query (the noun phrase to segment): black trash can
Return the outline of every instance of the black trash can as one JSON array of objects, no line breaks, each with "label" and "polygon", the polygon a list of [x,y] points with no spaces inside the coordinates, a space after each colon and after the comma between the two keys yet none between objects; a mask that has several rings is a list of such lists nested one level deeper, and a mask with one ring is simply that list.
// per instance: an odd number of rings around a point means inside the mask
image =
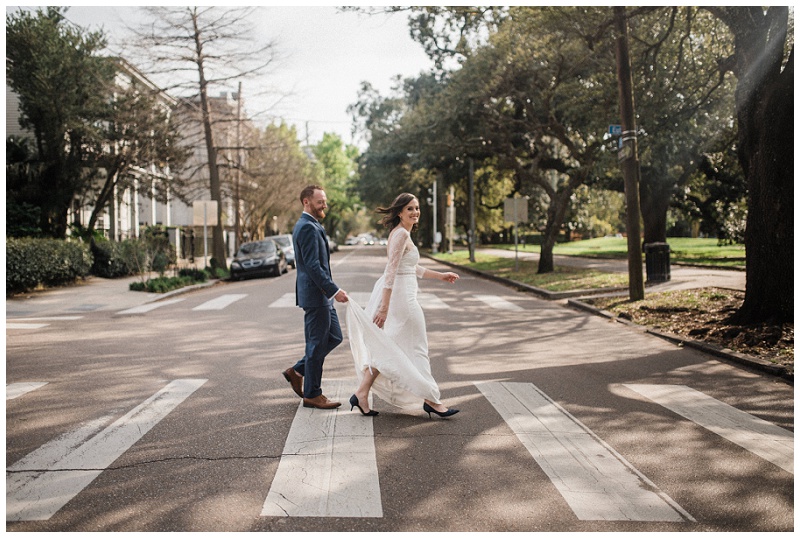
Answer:
[{"label": "black trash can", "polygon": [[644,245],[646,263],[647,283],[665,282],[671,280],[670,269],[670,249],[668,244],[663,242],[658,242],[654,243],[649,243]]}]

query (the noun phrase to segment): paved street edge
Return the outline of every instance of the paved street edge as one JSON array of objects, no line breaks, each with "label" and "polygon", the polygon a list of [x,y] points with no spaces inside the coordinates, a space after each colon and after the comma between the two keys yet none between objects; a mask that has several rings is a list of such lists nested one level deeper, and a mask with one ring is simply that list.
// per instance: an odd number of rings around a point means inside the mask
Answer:
[{"label": "paved street edge", "polygon": [[672,333],[663,332],[640,325],[619,317],[609,311],[597,309],[579,299],[610,292],[623,291],[628,288],[607,288],[592,290],[576,290],[564,292],[552,292],[501,277],[482,271],[438,259],[427,253],[419,253],[434,261],[507,286],[523,291],[533,293],[545,299],[552,301],[567,299],[566,305],[600,316],[604,317],[654,336],[667,340],[681,347],[690,347],[743,366],[776,376],[793,385],[793,374],[788,371],[786,367],[774,364],[768,361],[714,345],[688,338]]}]

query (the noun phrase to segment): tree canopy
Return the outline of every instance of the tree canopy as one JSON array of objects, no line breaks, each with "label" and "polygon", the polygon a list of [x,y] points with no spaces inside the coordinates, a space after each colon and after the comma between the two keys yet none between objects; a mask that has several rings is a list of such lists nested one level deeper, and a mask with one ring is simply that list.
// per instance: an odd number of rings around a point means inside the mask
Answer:
[{"label": "tree canopy", "polygon": [[[436,63],[433,72],[396,83],[392,96],[381,96],[366,84],[352,110],[371,145],[361,157],[360,190],[368,202],[387,191],[424,192],[436,176],[466,194],[467,162],[471,159],[494,186],[511,177],[504,195],[527,194],[532,204],[547,199],[539,272],[552,271],[552,246],[568,215],[578,215],[581,201],[589,201],[585,188],[622,189],[615,138],[608,134],[608,126],[619,121],[615,71],[613,14],[605,7],[539,7],[519,6],[497,11],[474,8],[411,8],[408,27]],[[665,241],[669,208],[694,206],[695,214],[717,219],[720,236],[733,230],[724,214],[741,214],[742,184],[736,174],[748,177],[747,230],[748,290],[753,283],[751,321],[773,314],[791,320],[790,301],[776,289],[792,289],[792,178],[793,42],[787,32],[787,8],[737,8],[643,7],[628,10],[642,178],[640,193],[645,225],[644,242]],[[707,182],[728,178],[726,189],[706,188]],[[726,158],[734,148],[743,164],[739,169]],[[780,267],[779,278],[774,278],[776,263]]]}]

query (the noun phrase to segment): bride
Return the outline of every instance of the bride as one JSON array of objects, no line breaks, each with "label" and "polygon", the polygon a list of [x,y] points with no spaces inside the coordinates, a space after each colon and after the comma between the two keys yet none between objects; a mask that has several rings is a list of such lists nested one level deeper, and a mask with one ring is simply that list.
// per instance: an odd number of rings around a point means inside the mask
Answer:
[{"label": "bride", "polygon": [[417,300],[417,278],[431,278],[453,283],[460,277],[452,272],[442,273],[418,266],[419,253],[409,233],[416,228],[420,214],[419,202],[412,194],[404,193],[398,196],[389,208],[380,208],[376,211],[383,214],[382,224],[391,229],[388,240],[388,260],[383,276],[376,282],[365,310],[350,300],[347,314],[347,323],[350,343],[360,384],[350,399],[351,409],[357,406],[363,415],[374,416],[379,413],[368,408],[368,395],[371,390],[382,399],[400,408],[416,406],[423,399],[423,409],[429,416],[433,413],[441,417],[450,417],[460,410],[445,407],[439,400],[439,388],[431,373],[424,314]]}]

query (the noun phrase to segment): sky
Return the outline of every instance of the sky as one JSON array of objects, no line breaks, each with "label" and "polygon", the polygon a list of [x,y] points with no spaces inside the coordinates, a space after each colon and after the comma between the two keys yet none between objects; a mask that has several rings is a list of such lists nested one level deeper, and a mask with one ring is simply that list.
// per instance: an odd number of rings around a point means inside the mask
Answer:
[{"label": "sky", "polygon": [[[363,141],[352,136],[352,121],[346,107],[356,102],[361,81],[367,81],[383,95],[389,94],[394,76],[413,77],[433,66],[421,46],[409,37],[407,14],[373,15],[337,12],[335,6],[269,7],[261,8],[256,24],[258,37],[276,42],[278,52],[284,59],[270,70],[268,85],[278,90],[265,97],[254,98],[263,88],[247,87],[254,82],[244,81],[242,92],[247,112],[265,111],[268,116],[281,119],[297,127],[298,137],[313,144],[321,140],[323,132],[335,132],[347,143],[353,143],[364,149]],[[138,20],[144,20],[142,8],[136,7],[71,6],[66,14],[68,20],[80,26],[95,30],[102,28],[108,37],[110,48],[118,50],[129,37],[126,24],[136,26]],[[14,6],[7,6],[7,14],[19,10]]]}]

